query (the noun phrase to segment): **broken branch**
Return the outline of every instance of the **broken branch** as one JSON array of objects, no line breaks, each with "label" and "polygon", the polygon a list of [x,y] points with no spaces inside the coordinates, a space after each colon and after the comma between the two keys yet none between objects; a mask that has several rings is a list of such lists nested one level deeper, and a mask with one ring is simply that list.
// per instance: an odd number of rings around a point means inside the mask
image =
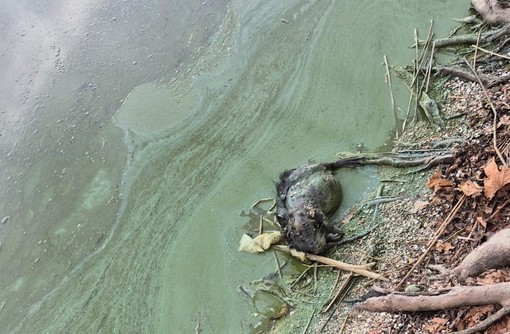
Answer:
[{"label": "broken branch", "polygon": [[[380,274],[368,270],[373,264],[360,265],[356,265],[350,264],[329,258],[322,256],[306,253],[298,252],[300,256],[299,259],[303,260],[302,256],[306,259],[312,261],[318,262],[324,264],[343,270],[349,271],[369,278],[387,281],[389,280]],[[290,247],[280,245],[276,245],[272,247],[279,251],[295,256],[296,251],[291,251]]]}]

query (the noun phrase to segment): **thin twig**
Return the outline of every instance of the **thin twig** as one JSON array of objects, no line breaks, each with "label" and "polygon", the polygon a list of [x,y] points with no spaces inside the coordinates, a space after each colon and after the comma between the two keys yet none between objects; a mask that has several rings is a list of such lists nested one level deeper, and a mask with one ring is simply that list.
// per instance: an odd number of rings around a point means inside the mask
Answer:
[{"label": "thin twig", "polygon": [[510,57],[497,53],[490,51],[478,46],[478,45],[471,46],[475,48],[475,50],[479,50],[485,53],[498,57],[503,59],[510,60]]},{"label": "thin twig", "polygon": [[314,280],[314,286],[313,293],[316,294],[317,290],[318,280],[317,276],[318,268],[317,263],[314,263],[314,270],[313,274]]},{"label": "thin twig", "polygon": [[338,290],[334,297],[331,299],[329,303],[323,311],[323,313],[325,313],[329,311],[331,307],[336,301],[340,295],[341,294],[345,291],[350,284],[354,276],[355,275],[351,272],[346,279],[342,285]]},{"label": "thin twig", "polygon": [[[384,55],[384,60],[386,71],[386,77],[390,92],[390,96],[391,100],[392,110],[396,121],[398,120],[398,116],[395,104],[394,94],[393,93],[391,77],[388,62],[387,57],[388,56]],[[399,138],[398,130],[396,134],[397,139]]]},{"label": "thin twig", "polygon": [[352,272],[369,278],[387,281],[389,280],[382,275],[367,269],[374,265],[372,264],[358,265],[354,265],[339,261],[329,258],[313,254],[297,252],[300,254],[297,254],[287,246],[279,245],[273,245],[272,247],[277,250],[285,253],[294,255],[295,256],[300,255],[304,256],[307,260],[314,261],[334,267],[340,269]]},{"label": "thin twig", "polygon": [[338,284],[340,277],[342,273],[342,270],[338,270],[338,272],[334,283],[331,289],[328,299],[331,299],[333,297],[333,293]]},{"label": "thin twig", "polygon": [[478,33],[475,49],[473,60],[473,68],[476,68],[477,52],[480,40],[481,32],[481,28]]},{"label": "thin twig", "polygon": [[263,234],[263,214],[260,215],[259,224],[259,235]]},{"label": "thin twig", "polygon": [[[411,92],[411,96],[412,95],[414,94],[415,98],[414,109],[414,121],[417,121],[418,119],[417,113],[418,109],[419,102],[418,79],[420,64],[418,49],[419,48],[417,31],[415,28],[414,35],[416,43],[416,44],[414,64],[414,76],[410,87],[409,88]],[[423,52],[427,51],[424,47]]]},{"label": "thin twig", "polygon": [[264,198],[257,200],[251,207],[252,209],[260,204],[264,202],[268,202],[271,201],[275,202],[275,199],[273,198]]},{"label": "thin twig", "polygon": [[431,74],[432,69],[432,65],[435,52],[435,42],[433,42],[431,52],[430,59],[426,74],[426,79],[425,92],[428,92]]},{"label": "thin twig", "polygon": [[[337,303],[335,307],[332,311],[327,319],[322,326],[318,332],[318,333],[322,333],[324,329],[331,319],[335,313],[337,308],[339,307],[340,303]],[[352,280],[351,283],[344,293],[342,297],[342,299],[346,296],[350,289],[353,285],[355,281],[356,280]]]},{"label": "thin twig", "polygon": [[464,60],[465,62],[471,70],[476,77],[481,87],[485,97],[487,101],[490,106],[493,113],[493,147],[498,157],[505,167],[509,167],[508,166],[505,159],[503,158],[502,154],[497,146],[497,112],[495,107],[491,99],[488,94],[486,89],[477,72],[465,58]]},{"label": "thin twig", "polygon": [[405,118],[402,127],[402,132],[405,132],[406,127],[410,112],[413,99],[414,96],[411,92],[409,99],[406,113],[406,117]]},{"label": "thin twig", "polygon": [[342,334],[345,328],[347,321],[348,318],[350,314],[349,312],[344,319],[340,328],[338,334]]},{"label": "thin twig", "polygon": [[306,334],[307,331],[315,314],[316,310],[314,309],[305,327],[303,331],[303,334]]},{"label": "thin twig", "polygon": [[425,258],[437,242],[449,223],[451,222],[457,213],[464,202],[467,195],[463,194],[460,200],[456,204],[453,209],[449,214],[435,233],[433,237],[430,241],[426,250],[414,264],[410,270],[407,273],[401,280],[396,287],[395,290],[399,290],[402,285],[405,281],[411,274],[421,263]]},{"label": "thin twig", "polygon": [[273,249],[273,254],[277,265],[277,269],[280,279],[283,279],[283,274],[282,274],[279,260],[275,251]]},{"label": "thin twig", "polygon": [[293,288],[301,279],[301,278],[305,276],[308,271],[313,267],[310,266],[306,268],[300,275],[292,284],[290,287]]}]

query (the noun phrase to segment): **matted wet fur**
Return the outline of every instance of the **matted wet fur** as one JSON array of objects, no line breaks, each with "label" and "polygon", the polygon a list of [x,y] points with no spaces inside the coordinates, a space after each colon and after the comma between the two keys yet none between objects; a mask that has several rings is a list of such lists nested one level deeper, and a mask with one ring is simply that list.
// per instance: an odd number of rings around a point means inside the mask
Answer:
[{"label": "matted wet fur", "polygon": [[276,215],[279,223],[290,246],[300,251],[317,254],[325,250],[328,244],[339,241],[342,236],[341,232],[332,226],[328,219],[335,214],[340,205],[342,197],[342,192],[340,184],[333,174],[334,170],[344,167],[353,167],[361,164],[362,158],[355,157],[343,159],[332,163],[327,163],[308,165],[285,171],[280,175],[279,181],[276,185],[277,193],[277,208]]}]

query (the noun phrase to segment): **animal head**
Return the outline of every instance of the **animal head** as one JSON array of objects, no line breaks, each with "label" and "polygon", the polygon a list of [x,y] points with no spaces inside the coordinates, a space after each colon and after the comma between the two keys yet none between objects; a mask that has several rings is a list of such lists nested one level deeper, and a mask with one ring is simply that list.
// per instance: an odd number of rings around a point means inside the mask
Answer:
[{"label": "animal head", "polygon": [[326,233],[324,230],[324,216],[321,214],[310,215],[308,211],[304,210],[302,210],[295,212],[288,213],[288,219],[287,223],[284,227],[284,233],[289,245],[297,250],[309,253],[316,254],[320,253],[325,249],[327,241],[326,238]]}]

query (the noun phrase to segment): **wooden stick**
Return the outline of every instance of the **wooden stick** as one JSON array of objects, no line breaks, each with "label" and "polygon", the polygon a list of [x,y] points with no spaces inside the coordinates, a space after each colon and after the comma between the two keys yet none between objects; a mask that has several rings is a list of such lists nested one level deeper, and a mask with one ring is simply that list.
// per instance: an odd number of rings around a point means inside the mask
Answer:
[{"label": "wooden stick", "polygon": [[345,291],[350,284],[352,279],[354,278],[354,274],[351,272],[342,285],[338,290],[334,297],[331,300],[324,310],[323,313],[328,312],[331,307],[336,301],[340,295],[341,294]]},{"label": "wooden stick", "polygon": [[[252,209],[260,204],[264,202],[268,202],[271,201],[275,202],[275,199],[273,198],[264,198],[257,200],[251,207]],[[274,207],[274,204],[273,205]]]},{"label": "wooden stick", "polygon": [[277,267],[277,269],[280,279],[283,279],[283,275],[281,271],[281,268],[279,260],[275,251],[273,249],[273,253]]},{"label": "wooden stick", "polygon": [[[325,257],[317,255],[306,253],[302,253],[306,259],[324,264],[340,269],[352,272],[356,274],[364,276],[369,278],[381,280],[386,281],[390,281],[380,274],[368,270],[373,264],[360,265],[356,265],[350,264]],[[289,247],[280,245],[274,245],[273,248],[284,253],[291,254],[291,251]]]},{"label": "wooden stick", "polygon": [[478,45],[471,46],[475,48],[475,50],[479,50],[485,53],[496,56],[500,58],[510,60],[510,57],[503,55],[490,51],[478,46]]},{"label": "wooden stick", "polygon": [[425,92],[428,92],[431,74],[432,69],[432,65],[435,52],[435,42],[433,42],[431,52],[429,64],[427,69],[426,78]]},{"label": "wooden stick", "polygon": [[303,334],[306,334],[307,331],[315,314],[316,310],[314,309],[305,327],[303,331]]},{"label": "wooden stick", "polygon": [[[386,76],[390,92],[390,96],[391,100],[392,109],[396,122],[398,119],[397,111],[396,109],[394,96],[393,92],[392,85],[391,77],[388,62],[387,57],[388,56],[384,55],[384,60],[386,71]],[[396,136],[398,140],[399,135],[397,130]]]},{"label": "wooden stick", "polygon": [[477,56],[478,46],[480,41],[481,29],[480,29],[478,33],[475,49],[473,60],[473,68],[477,69],[476,68],[476,64]]}]

